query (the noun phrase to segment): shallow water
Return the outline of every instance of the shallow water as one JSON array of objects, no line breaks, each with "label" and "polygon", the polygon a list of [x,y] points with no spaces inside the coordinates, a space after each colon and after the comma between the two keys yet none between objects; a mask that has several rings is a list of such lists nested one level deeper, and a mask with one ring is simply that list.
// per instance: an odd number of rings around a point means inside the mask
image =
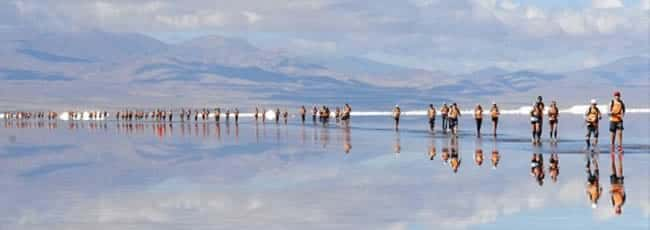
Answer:
[{"label": "shallow water", "polygon": [[[541,148],[530,145],[529,126],[526,116],[504,115],[501,120],[500,134],[496,139],[486,134],[480,139],[473,137],[473,121],[461,119],[461,131],[456,147],[447,135],[428,133],[423,117],[404,117],[397,133],[388,117],[353,117],[348,129],[331,121],[327,127],[309,121],[304,125],[292,120],[287,124],[269,122],[257,124],[246,117],[238,124],[192,122],[174,124],[98,122],[5,122],[0,132],[0,229],[458,229],[647,229],[650,214],[649,175],[649,115],[641,114],[627,116],[623,162],[624,188],[627,196],[620,215],[616,215],[610,199],[612,159],[610,153],[606,121],[602,122],[599,154],[592,154],[599,165],[600,182],[603,191],[596,208],[592,208],[585,189],[587,182],[586,165],[589,154],[585,152],[584,129],[578,116],[564,116],[560,122],[560,140],[556,147],[545,141]],[[531,156],[540,152],[544,159],[542,184],[531,175]],[[461,163],[456,173],[442,158],[446,149],[457,149]],[[548,165],[551,153],[559,153],[559,175],[553,180]],[[474,158],[478,149],[482,151],[484,159],[480,166]],[[495,168],[491,158],[495,150],[500,157]],[[429,153],[433,147],[436,154],[431,161]],[[486,121],[484,133],[492,127]]]}]

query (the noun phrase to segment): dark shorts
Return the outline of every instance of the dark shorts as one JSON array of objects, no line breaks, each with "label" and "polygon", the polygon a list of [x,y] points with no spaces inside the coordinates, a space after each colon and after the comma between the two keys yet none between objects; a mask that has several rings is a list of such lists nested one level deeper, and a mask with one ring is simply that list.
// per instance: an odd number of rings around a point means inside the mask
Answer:
[{"label": "dark shorts", "polygon": [[549,120],[549,124],[552,125],[554,125],[558,123],[558,120]]},{"label": "dark shorts", "polygon": [[434,124],[435,122],[435,118],[429,118],[429,124]]},{"label": "dark shorts", "polygon": [[623,121],[618,122],[610,121],[610,132],[616,132],[618,130],[624,130],[623,123]]},{"label": "dark shorts", "polygon": [[456,118],[449,118],[449,127],[452,128],[456,127],[458,123],[458,119]]},{"label": "dark shorts", "polygon": [[616,184],[623,185],[624,183],[624,178],[623,176],[619,177],[617,175],[613,174],[611,175],[610,176],[610,182],[612,185]]},{"label": "dark shorts", "polygon": [[491,118],[492,122],[498,122],[499,118],[497,117],[493,117]]}]

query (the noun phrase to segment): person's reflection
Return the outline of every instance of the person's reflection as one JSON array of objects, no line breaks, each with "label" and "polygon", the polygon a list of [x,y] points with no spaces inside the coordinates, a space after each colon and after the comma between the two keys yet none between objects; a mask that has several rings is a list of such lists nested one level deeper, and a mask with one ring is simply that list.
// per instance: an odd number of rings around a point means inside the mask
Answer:
[{"label": "person's reflection", "polygon": [[351,142],[351,130],[349,126],[346,122],[342,122],[343,128],[343,148],[345,153],[348,154],[350,153],[352,147]]},{"label": "person's reflection", "polygon": [[[239,143],[239,126],[237,122],[238,122],[236,119],[235,128],[235,143]],[[237,119],[239,118],[237,117],[236,117]]]},{"label": "person's reflection", "polygon": [[499,151],[497,145],[497,140],[496,135],[493,140],[493,150],[492,148],[491,158],[492,168],[495,169],[497,168],[500,160],[500,156]]},{"label": "person's reflection", "polygon": [[449,149],[450,149],[449,145],[449,141],[446,141],[446,143],[444,147],[442,148],[442,152],[441,159],[445,165],[449,162],[449,156],[450,158]]},{"label": "person's reflection", "polygon": [[256,143],[259,144],[260,137],[259,130],[259,125],[257,121],[257,120],[256,118],[255,127]]},{"label": "person's reflection", "polygon": [[482,148],[482,143],[480,138],[477,138],[475,141],[475,145],[474,161],[477,166],[482,166],[484,160],[484,156]]},{"label": "person's reflection", "polygon": [[393,146],[393,150],[396,155],[399,155],[401,152],[401,143],[400,145],[401,139],[400,141],[400,136],[399,132],[396,132],[394,145]]},{"label": "person's reflection", "polygon": [[545,174],[543,166],[543,157],[541,153],[533,153],[533,155],[531,161],[531,174],[535,179],[539,186],[543,186],[543,185]]},{"label": "person's reflection", "polygon": [[228,118],[227,118],[225,123],[226,127],[226,136],[228,136],[229,138],[230,134],[230,123]]},{"label": "person's reflection", "polygon": [[555,183],[557,182],[559,174],[559,156],[557,153],[556,148],[557,150],[557,145],[552,143],[551,146],[552,151],[550,156],[549,163],[549,173],[552,181]]},{"label": "person's reflection", "polygon": [[[624,186],[623,165],[623,153],[621,152],[616,153],[612,150],[610,154],[611,158],[611,167],[612,173],[610,176],[610,181],[611,187],[610,191],[611,197],[611,201],[616,215],[622,215],[622,208],[625,203],[626,199],[626,194]],[[616,165],[616,155],[618,155],[618,168]]]},{"label": "person's reflection", "polygon": [[450,165],[454,173],[457,173],[459,169],[461,162],[460,156],[459,153],[459,147],[457,137],[453,136],[451,138],[451,150],[450,161]]},{"label": "person's reflection", "polygon": [[589,199],[592,208],[596,208],[599,200],[601,196],[603,188],[600,184],[599,171],[599,164],[598,160],[599,152],[596,148],[596,150],[592,149],[591,151],[587,152],[586,161],[586,168],[587,180],[586,193]]},{"label": "person's reflection", "polygon": [[428,156],[429,156],[429,160],[434,160],[434,159],[437,154],[436,145],[435,146],[435,141],[432,141],[429,147]]},{"label": "person's reflection", "polygon": [[221,130],[220,123],[218,122],[214,124],[216,124],[215,130],[217,139],[217,140],[221,141]]},{"label": "person's reflection", "polygon": [[326,148],[329,143],[329,133],[330,131],[328,127],[325,126],[320,129],[320,138],[321,144],[323,148]]}]

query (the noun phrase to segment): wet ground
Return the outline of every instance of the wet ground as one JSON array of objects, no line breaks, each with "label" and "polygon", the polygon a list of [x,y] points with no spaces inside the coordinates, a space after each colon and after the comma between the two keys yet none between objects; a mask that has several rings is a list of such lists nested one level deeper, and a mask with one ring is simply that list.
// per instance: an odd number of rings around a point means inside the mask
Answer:
[{"label": "wet ground", "polygon": [[[288,124],[256,123],[245,117],[238,125],[197,122],[164,124],[153,123],[83,122],[32,122],[0,121],[0,229],[524,229],[648,229],[650,210],[649,179],[650,170],[649,115],[628,115],[626,122],[624,153],[610,151],[606,121],[602,122],[599,147],[585,150],[584,129],[579,116],[564,116],[560,122],[560,139],[557,145],[550,145],[547,140],[539,147],[530,145],[530,128],[525,116],[502,116],[500,134],[495,138],[487,134],[479,139],[473,134],[474,122],[461,119],[461,134],[455,140],[444,133],[428,133],[424,117],[403,117],[400,129],[396,132],[389,117],[353,117],[349,127],[333,122],[326,126],[309,121],[303,125],[292,118]],[[599,199],[589,199],[589,175],[602,189]],[[618,215],[611,198],[622,191],[626,197]],[[544,162],[537,167],[531,167],[531,157],[540,153]],[[559,163],[553,168],[550,160],[556,152]],[[613,174],[624,177],[624,183],[609,178]],[[483,132],[487,133],[492,125],[485,123]],[[548,136],[545,123],[544,137]]]}]

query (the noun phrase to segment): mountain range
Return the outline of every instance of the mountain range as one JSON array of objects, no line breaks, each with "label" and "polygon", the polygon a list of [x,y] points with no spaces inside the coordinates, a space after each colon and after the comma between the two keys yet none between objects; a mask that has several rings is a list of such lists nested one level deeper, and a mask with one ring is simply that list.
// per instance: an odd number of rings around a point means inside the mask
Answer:
[{"label": "mountain range", "polygon": [[530,103],[537,94],[567,104],[584,103],[591,98],[608,99],[613,90],[622,90],[628,103],[648,107],[649,72],[650,61],[647,56],[626,57],[599,66],[563,73],[551,73],[535,70],[510,71],[492,67],[465,74],[456,74],[391,65],[357,57],[333,57],[319,58],[299,56],[287,52],[260,49],[242,39],[213,36],[201,37],[178,44],[168,44],[141,34],[94,31],[51,33],[0,31],[0,107],[10,110],[48,107],[53,109],[98,107],[105,108],[136,107],[157,107],[252,106],[293,107],[300,104],[336,104],[349,103],[361,108],[385,109],[395,103],[416,107],[424,104],[457,101],[461,103],[488,103],[495,100],[501,104],[515,106]]}]

